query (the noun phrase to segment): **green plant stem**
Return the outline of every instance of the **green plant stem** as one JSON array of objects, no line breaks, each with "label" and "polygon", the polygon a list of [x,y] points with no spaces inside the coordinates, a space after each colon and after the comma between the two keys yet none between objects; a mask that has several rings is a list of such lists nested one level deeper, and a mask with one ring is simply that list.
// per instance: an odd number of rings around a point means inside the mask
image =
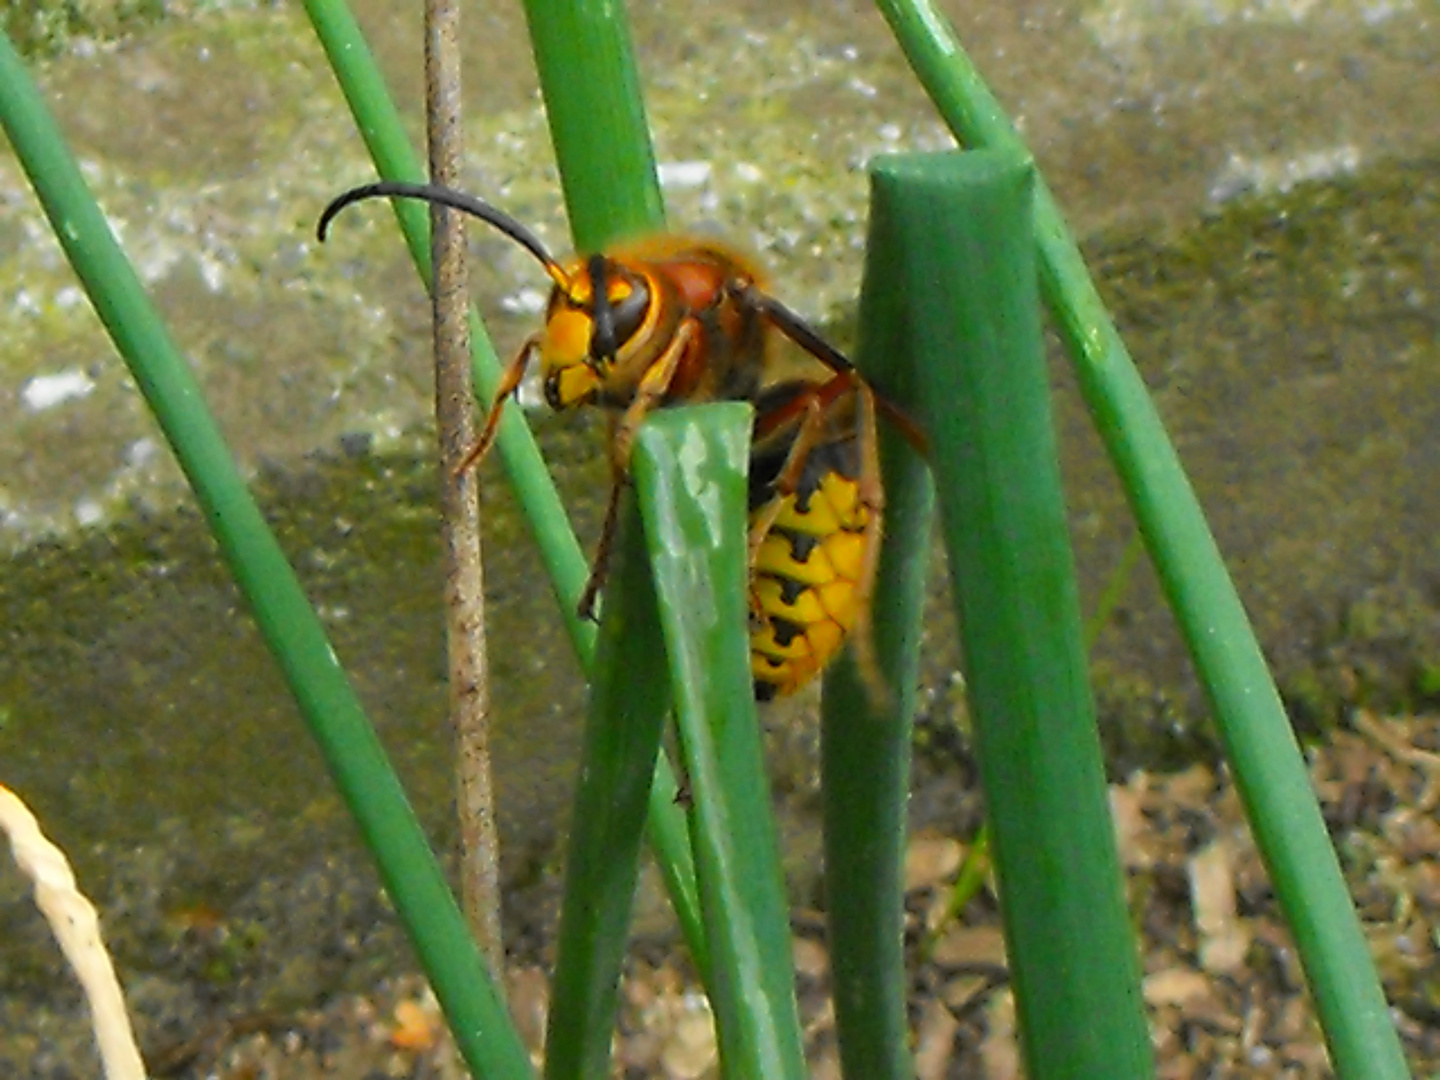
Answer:
[{"label": "green plant stem", "polygon": [[990,826],[987,818],[974,835],[965,853],[954,883],[951,887],[943,910],[922,944],[922,954],[928,961],[933,955],[935,947],[968,904],[985,885],[991,869],[990,846]]},{"label": "green plant stem", "polygon": [[[1034,223],[1042,291],[1076,367],[1080,389],[1122,483],[1209,700],[1250,821],[1305,967],[1337,1074],[1374,1080],[1400,1080],[1408,1075],[1400,1042],[1310,783],[1302,755],[1252,629],[1192,489],[1141,378],[1099,296],[1051,192],[1041,180],[1035,192]],[[928,0],[878,0],[880,8],[942,117],[963,144],[1020,154],[1029,153],[941,15]]]},{"label": "green plant stem", "polygon": [[716,1023],[723,1076],[802,1080],[805,1068],[794,989],[791,941],[777,836],[770,801],[750,669],[748,622],[747,472],[752,411],[746,404],[728,403],[654,412],[638,434],[632,464],[663,627],[678,731],[690,793],[690,823],[712,972],[708,989]]},{"label": "green plant stem", "polygon": [[[600,634],[568,844],[557,956],[547,1026],[545,1075],[553,1080],[605,1076],[609,1070],[619,972],[624,958],[648,802],[665,718],[671,701],[654,590],[640,523],[628,497],[621,521],[606,611]],[[666,806],[649,808],[652,819],[662,814],[681,822],[683,817],[673,800]]]},{"label": "green plant stem", "polygon": [[990,812],[1002,910],[1028,1073],[1035,1080],[1137,1079],[1154,1073],[1140,993],[1137,951],[1128,924],[1091,695],[1045,372],[1030,212],[1034,170],[1024,156],[979,152],[885,158],[874,163],[870,256],[877,286],[892,292],[882,307],[898,328],[887,335],[918,386],[919,418],[931,443],[982,776]]},{"label": "green plant stem", "polygon": [[[664,210],[640,88],[640,81],[623,6],[610,0],[526,0],[526,14],[560,172],[575,249],[596,252],[620,238],[663,230]],[[664,756],[657,759],[646,832],[692,955],[708,986],[708,945],[704,939],[693,855],[684,824],[672,811],[678,787]]]},{"label": "green plant stem", "polygon": [[[827,906],[827,933],[831,949],[837,1029],[843,1071],[847,1076],[909,1080],[916,1074],[911,1056],[903,931],[904,864],[912,730],[919,673],[921,625],[935,492],[925,463],[900,435],[881,425],[880,454],[885,496],[883,545],[872,600],[870,627],[886,697],[879,701],[847,649],[826,679],[822,704],[821,763]],[[897,271],[880,248],[870,246],[861,298],[858,362],[863,372],[911,415],[918,415],[914,373],[904,361],[905,315],[889,282]]]},{"label": "green plant stem", "polygon": [[408,802],[316,616],[242,480],[186,362],[174,344],[79,173],[39,95],[6,38],[0,34],[0,121],[91,301],[145,397],[193,489],[224,556],[321,749],[337,785],[377,861],[381,876],[454,1026],[458,1046],[477,1076],[516,1077],[531,1076],[529,1061]]},{"label": "green plant stem", "polygon": [[1137,532],[1127,542],[1118,561],[1108,577],[1091,613],[1086,622],[1085,635],[1087,653],[1093,653],[1097,642],[1123,598],[1133,579],[1134,571],[1144,554],[1144,541]]},{"label": "green plant stem", "polygon": [[632,44],[623,6],[611,0],[526,0],[525,8],[576,251],[600,251],[615,240],[663,229],[664,212]]}]

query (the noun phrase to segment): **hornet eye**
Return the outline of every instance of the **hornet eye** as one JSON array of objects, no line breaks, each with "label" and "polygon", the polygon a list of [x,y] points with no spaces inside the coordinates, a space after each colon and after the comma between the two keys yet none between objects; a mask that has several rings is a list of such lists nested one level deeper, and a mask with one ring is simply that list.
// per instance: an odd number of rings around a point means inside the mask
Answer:
[{"label": "hornet eye", "polygon": [[[587,268],[594,298],[592,346],[591,354],[597,360],[611,365],[616,361],[620,347],[631,339],[639,330],[649,305],[649,293],[643,281],[601,255],[590,257]],[[615,284],[625,286],[616,290],[619,299],[612,295],[612,274],[618,274]]]}]

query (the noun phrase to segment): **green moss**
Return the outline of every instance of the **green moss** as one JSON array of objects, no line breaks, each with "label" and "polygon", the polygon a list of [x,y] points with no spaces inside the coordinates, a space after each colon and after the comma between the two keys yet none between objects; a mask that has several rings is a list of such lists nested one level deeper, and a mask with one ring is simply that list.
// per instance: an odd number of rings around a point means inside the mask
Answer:
[{"label": "green moss", "polygon": [[60,53],[75,39],[80,37],[107,40],[123,37],[164,17],[167,12],[166,0],[0,0],[0,26],[22,55],[41,56]]},{"label": "green moss", "polygon": [[1344,705],[1344,699],[1332,677],[1328,679],[1317,666],[1290,671],[1285,680],[1283,695],[1287,710],[1300,731],[1307,735],[1320,734],[1330,729],[1339,721]]},{"label": "green moss", "polygon": [[[1440,660],[1422,660],[1419,664],[1419,668],[1416,678],[1416,686],[1419,693],[1428,699],[1440,698]],[[3,726],[3,714],[0,714],[0,726]]]}]

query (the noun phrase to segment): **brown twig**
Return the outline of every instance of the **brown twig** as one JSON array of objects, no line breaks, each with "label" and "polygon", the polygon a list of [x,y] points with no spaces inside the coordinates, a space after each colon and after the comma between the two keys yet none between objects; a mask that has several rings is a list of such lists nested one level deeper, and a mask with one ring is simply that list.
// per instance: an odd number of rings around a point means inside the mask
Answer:
[{"label": "brown twig", "polygon": [[[475,437],[467,316],[468,302],[462,216],[442,206],[432,206],[434,347],[436,374],[436,410],[441,462],[440,477],[452,721],[457,752],[462,898],[467,920],[497,976],[503,969],[503,947],[499,917],[498,848],[489,753],[488,686],[478,499],[474,471],[456,476],[458,466]],[[432,182],[457,187],[462,152],[458,0],[426,0],[427,131]]]}]

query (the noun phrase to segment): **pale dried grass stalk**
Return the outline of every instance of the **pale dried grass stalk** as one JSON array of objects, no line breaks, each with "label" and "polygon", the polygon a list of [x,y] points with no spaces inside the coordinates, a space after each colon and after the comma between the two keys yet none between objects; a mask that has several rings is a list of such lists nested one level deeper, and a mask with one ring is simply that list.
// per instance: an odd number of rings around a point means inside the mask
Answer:
[{"label": "pale dried grass stalk", "polygon": [[17,866],[34,881],[35,902],[48,921],[60,946],[80,982],[87,999],[107,1080],[145,1080],[145,1069],[132,1032],[120,986],[101,938],[98,916],[92,904],[77,889],[73,873],[63,853],[41,833],[35,817],[20,798],[0,784],[0,826],[9,836]]}]

